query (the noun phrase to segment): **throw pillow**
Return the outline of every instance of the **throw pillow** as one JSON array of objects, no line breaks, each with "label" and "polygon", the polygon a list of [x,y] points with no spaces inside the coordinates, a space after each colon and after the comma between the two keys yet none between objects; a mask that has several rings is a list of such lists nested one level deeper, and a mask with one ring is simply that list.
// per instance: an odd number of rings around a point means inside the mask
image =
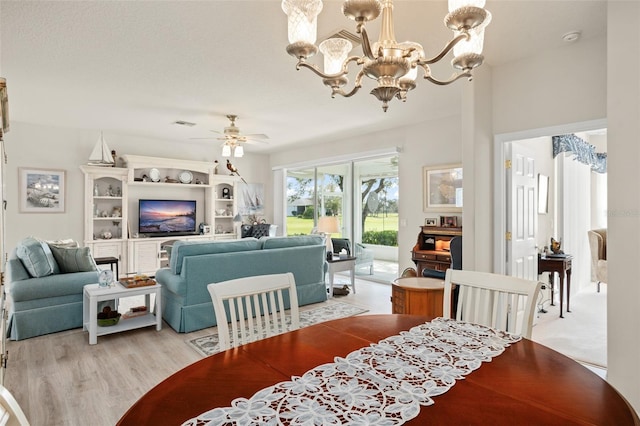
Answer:
[{"label": "throw pillow", "polygon": [[49,247],[46,243],[39,240],[33,237],[27,237],[20,242],[16,249],[16,254],[23,264],[25,268],[29,273],[31,277],[37,278],[59,273],[59,268]]},{"label": "throw pillow", "polygon": [[51,250],[57,262],[62,273],[87,272],[97,270],[97,266],[92,256],[88,247],[68,247],[70,248],[51,246]]},{"label": "throw pillow", "polygon": [[47,243],[50,247],[54,246],[62,248],[70,248],[79,247],[78,243],[75,240],[71,239],[65,239],[61,240],[57,240],[47,241]]}]

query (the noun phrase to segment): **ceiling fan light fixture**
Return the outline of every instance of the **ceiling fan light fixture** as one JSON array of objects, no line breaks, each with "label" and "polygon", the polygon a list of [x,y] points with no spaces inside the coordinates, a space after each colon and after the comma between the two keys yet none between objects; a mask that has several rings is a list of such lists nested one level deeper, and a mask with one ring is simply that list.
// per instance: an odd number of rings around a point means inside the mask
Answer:
[{"label": "ceiling fan light fixture", "polygon": [[225,143],[222,148],[222,157],[230,157],[231,155],[231,147],[227,144]]},{"label": "ceiling fan light fixture", "polygon": [[234,157],[243,157],[244,153],[244,150],[242,145],[237,145],[234,150]]}]

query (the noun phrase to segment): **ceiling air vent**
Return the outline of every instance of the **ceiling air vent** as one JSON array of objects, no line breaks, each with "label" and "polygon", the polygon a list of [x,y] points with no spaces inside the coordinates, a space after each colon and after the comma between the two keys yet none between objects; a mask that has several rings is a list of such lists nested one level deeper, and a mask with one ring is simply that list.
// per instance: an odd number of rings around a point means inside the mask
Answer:
[{"label": "ceiling air vent", "polygon": [[325,39],[334,38],[343,38],[350,41],[353,45],[354,48],[360,45],[361,43],[361,38],[355,34],[347,30],[343,29],[342,30],[338,30],[334,32],[325,38]]},{"label": "ceiling air vent", "polygon": [[180,120],[176,121],[172,124],[183,126],[192,127],[196,125],[196,123],[189,122]]}]

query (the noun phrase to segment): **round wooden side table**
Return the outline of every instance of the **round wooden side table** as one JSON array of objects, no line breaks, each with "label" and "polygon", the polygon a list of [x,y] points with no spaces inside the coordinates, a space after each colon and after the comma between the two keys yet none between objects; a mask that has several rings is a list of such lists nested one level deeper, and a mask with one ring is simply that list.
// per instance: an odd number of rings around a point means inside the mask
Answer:
[{"label": "round wooden side table", "polygon": [[392,313],[397,314],[412,314],[427,315],[437,317],[441,317],[443,313],[444,281],[436,278],[416,277],[405,277],[394,280],[392,284]]}]

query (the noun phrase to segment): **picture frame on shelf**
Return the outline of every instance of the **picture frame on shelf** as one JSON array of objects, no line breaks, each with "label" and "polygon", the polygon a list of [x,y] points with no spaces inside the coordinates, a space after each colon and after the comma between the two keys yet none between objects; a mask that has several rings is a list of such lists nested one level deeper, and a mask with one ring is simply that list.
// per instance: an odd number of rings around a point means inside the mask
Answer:
[{"label": "picture frame on shelf", "polygon": [[463,175],[462,164],[448,164],[450,165],[430,166],[423,167],[423,208],[425,212],[439,211],[454,212],[461,212],[463,205],[462,191]]},{"label": "picture frame on shelf", "polygon": [[441,221],[440,226],[443,227],[458,227],[458,220],[457,216],[441,216]]},{"label": "picture frame on shelf", "polygon": [[434,227],[438,226],[438,218],[432,217],[427,217],[429,218],[425,218],[425,222],[424,224],[425,226]]},{"label": "picture frame on shelf", "polygon": [[19,210],[23,213],[64,213],[66,201],[65,197],[66,181],[66,170],[60,170],[37,168],[19,168],[18,190],[19,196]]}]

